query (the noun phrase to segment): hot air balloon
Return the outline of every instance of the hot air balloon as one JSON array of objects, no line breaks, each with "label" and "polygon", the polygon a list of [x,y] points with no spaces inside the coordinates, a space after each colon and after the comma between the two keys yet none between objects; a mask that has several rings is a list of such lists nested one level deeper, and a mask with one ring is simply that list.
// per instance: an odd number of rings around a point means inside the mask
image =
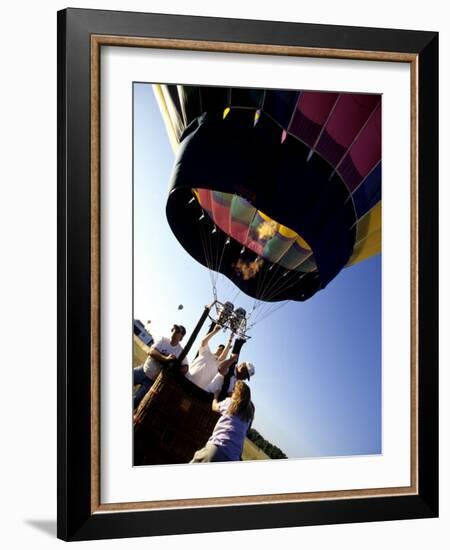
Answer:
[{"label": "hot air balloon", "polygon": [[342,269],[380,252],[381,246],[381,95],[371,94],[163,85],[154,88],[176,155],[166,208],[167,218],[172,231],[186,251],[201,264],[225,276],[247,295],[268,302],[308,299],[332,281]]}]

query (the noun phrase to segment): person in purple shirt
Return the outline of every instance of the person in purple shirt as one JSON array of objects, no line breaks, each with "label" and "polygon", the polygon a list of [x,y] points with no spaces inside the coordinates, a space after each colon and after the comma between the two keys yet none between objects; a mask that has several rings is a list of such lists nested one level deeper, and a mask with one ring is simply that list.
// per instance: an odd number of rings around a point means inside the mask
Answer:
[{"label": "person in purple shirt", "polygon": [[255,410],[251,398],[250,387],[241,380],[237,380],[232,395],[222,401],[218,402],[218,393],[216,393],[212,403],[212,409],[221,415],[215,426],[211,436],[205,446],[195,453],[191,463],[208,462],[239,461],[241,456],[246,435],[249,428],[253,420]]}]

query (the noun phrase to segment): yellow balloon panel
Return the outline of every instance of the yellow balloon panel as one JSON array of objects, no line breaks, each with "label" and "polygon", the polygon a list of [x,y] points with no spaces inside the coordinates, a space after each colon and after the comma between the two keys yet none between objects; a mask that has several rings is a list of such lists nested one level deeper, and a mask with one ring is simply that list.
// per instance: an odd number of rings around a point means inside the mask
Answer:
[{"label": "yellow balloon panel", "polygon": [[354,250],[347,266],[354,265],[372,256],[381,252],[381,200],[362,218],[359,220],[356,235]]}]

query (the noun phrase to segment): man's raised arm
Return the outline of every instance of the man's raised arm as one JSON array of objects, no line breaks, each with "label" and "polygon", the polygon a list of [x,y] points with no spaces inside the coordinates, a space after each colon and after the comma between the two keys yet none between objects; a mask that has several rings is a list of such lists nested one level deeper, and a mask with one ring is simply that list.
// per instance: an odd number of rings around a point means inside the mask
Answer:
[{"label": "man's raised arm", "polygon": [[218,356],[219,361],[222,361],[226,359],[232,344],[234,335],[233,334],[231,331],[225,347],[219,357]]},{"label": "man's raised arm", "polygon": [[219,332],[220,332],[221,329],[220,325],[216,324],[212,330],[201,340],[201,347],[205,347],[209,342],[213,336]]}]

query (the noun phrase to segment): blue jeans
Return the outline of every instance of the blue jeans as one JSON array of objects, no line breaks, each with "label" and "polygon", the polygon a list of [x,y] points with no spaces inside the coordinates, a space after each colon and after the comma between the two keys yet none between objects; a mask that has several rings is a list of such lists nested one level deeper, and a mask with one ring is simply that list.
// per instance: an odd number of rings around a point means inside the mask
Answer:
[{"label": "blue jeans", "polygon": [[135,410],[152,385],[154,381],[147,377],[142,366],[133,369],[133,385],[140,384],[140,386],[135,393],[133,397],[133,406]]}]

